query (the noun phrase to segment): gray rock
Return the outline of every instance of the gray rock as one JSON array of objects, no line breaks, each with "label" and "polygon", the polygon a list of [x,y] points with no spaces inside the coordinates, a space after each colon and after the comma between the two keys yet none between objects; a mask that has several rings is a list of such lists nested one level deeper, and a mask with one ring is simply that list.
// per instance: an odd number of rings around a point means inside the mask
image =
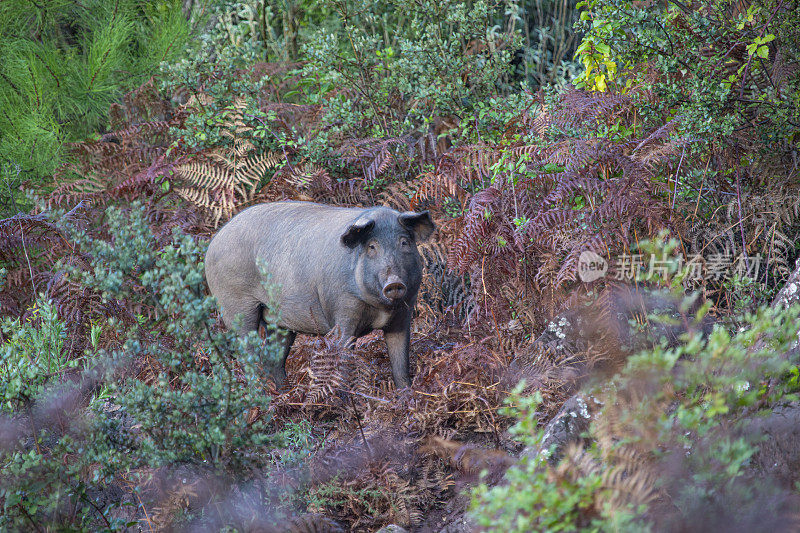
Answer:
[{"label": "gray rock", "polygon": [[773,301],[773,306],[781,306],[787,308],[800,300],[800,259],[798,259],[795,266],[795,269],[789,277],[787,281]]},{"label": "gray rock", "polygon": [[532,458],[543,454],[551,464],[555,465],[560,461],[568,445],[574,442],[579,443],[584,441],[583,434],[587,432],[591,423],[602,404],[592,396],[586,396],[579,394],[568,399],[553,419],[547,424],[543,441],[539,447],[528,447],[523,451],[522,456]]},{"label": "gray rock", "polygon": [[374,533],[408,533],[406,529],[398,525],[394,524],[390,524],[383,527]]},{"label": "gray rock", "polygon": [[471,533],[476,530],[476,525],[469,515],[465,513],[447,525],[438,532],[441,533]]}]

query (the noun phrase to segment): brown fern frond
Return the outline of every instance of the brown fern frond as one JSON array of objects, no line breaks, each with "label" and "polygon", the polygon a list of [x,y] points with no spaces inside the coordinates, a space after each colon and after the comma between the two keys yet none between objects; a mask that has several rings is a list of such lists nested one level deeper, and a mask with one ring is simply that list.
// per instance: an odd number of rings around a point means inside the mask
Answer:
[{"label": "brown fern frond", "polygon": [[365,182],[373,182],[388,169],[396,164],[397,160],[393,151],[403,146],[408,147],[413,146],[414,138],[406,136],[381,139],[360,139],[347,142],[338,149],[342,162],[361,166]]},{"label": "brown fern frond", "polygon": [[570,90],[563,96],[552,111],[552,123],[563,129],[572,128],[580,128],[584,126],[594,126],[600,119],[613,120],[631,109],[633,103],[631,99],[623,95],[607,93],[599,93],[576,90]]},{"label": "brown fern frond", "polygon": [[454,469],[472,475],[477,475],[484,471],[488,471],[493,479],[498,479],[505,471],[509,467],[516,461],[504,451],[495,449],[486,449],[436,436],[432,436],[422,447],[420,451],[431,453],[448,460]]},{"label": "brown fern frond", "polygon": [[111,303],[103,302],[99,295],[81,286],[66,276],[63,269],[58,267],[59,263],[85,266],[69,233],[64,228],[63,223],[83,226],[86,222],[86,204],[79,204],[55,221],[47,213],[19,214],[0,221],[0,267],[6,269],[6,274],[0,285],[0,315],[13,318],[28,317],[34,312],[33,302],[41,295],[54,303],[59,318],[65,326],[66,334],[69,339],[66,356],[73,357],[82,354],[86,345],[90,318],[100,316],[119,316],[120,314]]},{"label": "brown fern frond", "polygon": [[[459,228],[450,249],[450,268],[469,276],[476,300],[481,302],[480,311],[492,316],[497,328],[511,319],[508,311],[518,304],[508,301],[514,294],[537,295],[543,307],[555,312],[550,303],[562,306],[569,301],[555,296],[580,287],[577,267],[581,253],[590,250],[606,257],[625,248],[635,235],[650,235],[670,224],[669,208],[660,200],[665,188],[653,179],[657,169],[663,169],[680,155],[681,144],[672,138],[677,121],[644,133],[635,141],[621,143],[595,137],[570,137],[558,131],[596,127],[601,120],[606,124],[625,119],[631,111],[631,100],[626,97],[601,95],[572,91],[547,110],[550,134],[561,136],[555,142],[521,144],[500,150],[478,145],[452,152],[443,158],[441,168],[452,183],[468,183],[462,180],[491,178],[492,184],[473,196],[459,222]],[[524,179],[508,168],[524,168]],[[506,291],[503,286],[515,287]]]},{"label": "brown fern frond", "polygon": [[205,192],[216,189],[221,189],[225,190],[233,188],[235,181],[235,175],[228,169],[197,161],[192,161],[177,167],[175,171],[179,172],[183,179],[190,187],[201,189]]},{"label": "brown fern frond", "polygon": [[153,201],[163,196],[163,188],[175,165],[181,161],[182,155],[168,149],[171,142],[169,130],[181,125],[186,115],[184,110],[173,110],[171,104],[161,96],[152,79],[124,96],[122,102],[111,106],[110,117],[113,129],[96,140],[89,140],[68,145],[71,155],[70,161],[57,170],[54,177],[55,189],[47,198],[49,204],[64,207],[86,199],[96,208],[101,208],[109,203],[120,200],[130,201],[137,200]]}]

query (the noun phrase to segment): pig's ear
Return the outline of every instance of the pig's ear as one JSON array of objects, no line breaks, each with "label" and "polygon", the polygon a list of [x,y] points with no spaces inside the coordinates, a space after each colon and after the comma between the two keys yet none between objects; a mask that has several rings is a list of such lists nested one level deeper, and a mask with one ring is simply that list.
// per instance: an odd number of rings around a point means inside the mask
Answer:
[{"label": "pig's ear", "polygon": [[359,244],[366,241],[375,224],[375,220],[358,220],[351,225],[350,225],[346,231],[340,238],[342,244],[349,248],[354,248]]},{"label": "pig's ear", "polygon": [[433,232],[435,227],[428,210],[417,213],[415,212],[404,212],[399,217],[399,223],[413,232],[416,240],[421,242],[427,240]]}]

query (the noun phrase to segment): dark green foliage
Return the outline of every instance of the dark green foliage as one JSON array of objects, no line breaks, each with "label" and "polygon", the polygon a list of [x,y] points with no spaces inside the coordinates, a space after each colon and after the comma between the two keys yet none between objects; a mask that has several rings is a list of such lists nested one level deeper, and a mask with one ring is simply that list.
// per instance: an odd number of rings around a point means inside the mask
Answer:
[{"label": "dark green foliage", "polygon": [[[56,530],[67,528],[72,531],[124,531],[126,526],[136,524],[121,518],[116,518],[112,515],[119,506],[118,502],[110,505],[97,496],[108,487],[107,482],[84,455],[91,443],[83,440],[83,435],[74,436],[41,428],[36,435],[37,445],[12,453],[0,452],[3,463],[3,486],[0,490],[0,498],[3,502],[3,511],[0,515],[0,525],[5,531]],[[86,420],[77,420],[73,424],[83,424]]]},{"label": "dark green foliage", "polygon": [[375,136],[393,135],[431,121],[434,117],[455,113],[497,92],[496,84],[508,71],[512,53],[519,44],[519,33],[512,27],[495,26],[497,8],[488,2],[393,2],[393,17],[381,0],[364,5],[339,4],[339,29],[334,32],[324,29],[304,47],[310,63],[304,68],[305,75],[317,81],[313,91],[319,94],[338,88],[327,100],[327,122],[347,131],[353,128]]},{"label": "dark green foliage", "polygon": [[587,33],[578,51],[587,69],[580,85],[634,94],[640,105],[641,119],[659,124],[668,117],[679,117],[681,132],[703,147],[715,142],[738,147],[729,164],[747,164],[741,152],[747,150],[781,156],[796,148],[800,116],[800,76],[796,67],[800,57],[800,18],[796,4],[773,0],[734,3],[707,1],[698,4],[668,3],[641,3],[628,0],[589,0],[582,3],[582,29]]},{"label": "dark green foliage", "polygon": [[51,174],[61,161],[63,143],[80,140],[106,128],[106,119],[109,105],[121,96],[125,90],[137,86],[155,71],[160,62],[171,60],[183,50],[188,28],[178,0],[140,2],[133,0],[60,0],[44,2],[29,2],[22,0],[7,0],[0,4],[0,150],[0,163],[18,165],[25,179],[35,179]]},{"label": "dark green foliage", "polygon": [[[212,313],[216,312],[216,302],[206,294],[202,265],[204,249],[191,237],[175,231],[172,243],[158,250],[141,211],[135,207],[129,216],[112,207],[107,214],[112,241],[77,239],[93,259],[90,271],[78,273],[84,286],[100,292],[107,299],[131,299],[135,292],[143,313],[131,326],[122,356],[148,362],[153,373],[147,380],[135,379],[116,384],[110,388],[127,413],[142,426],[135,449],[118,451],[133,467],[192,463],[208,465],[221,474],[239,474],[260,464],[257,451],[271,440],[266,412],[269,400],[265,387],[277,351],[271,343],[262,349],[257,338],[239,339],[230,332],[219,332],[212,328]],[[147,332],[154,330],[162,332],[161,338],[152,338]],[[263,416],[254,417],[258,409]]]},{"label": "dark green foliage", "polygon": [[55,307],[43,300],[36,303],[36,312],[25,322],[6,320],[3,325],[3,342],[0,346],[0,390],[3,394],[0,415],[0,463],[2,470],[0,489],[0,529],[11,531],[53,529],[66,527],[81,531],[97,530],[106,527],[117,531],[124,527],[125,519],[112,517],[113,502],[100,501],[109,479],[104,478],[93,461],[99,445],[89,434],[91,421],[82,407],[97,383],[98,372],[89,370],[75,380],[79,360],[69,360],[65,337],[66,325],[57,317]]},{"label": "dark green foliage", "polygon": [[195,151],[206,149],[232,146],[233,142],[222,133],[229,126],[228,115],[232,106],[242,100],[246,103],[241,116],[244,125],[250,127],[244,137],[260,149],[275,148],[279,139],[270,122],[275,115],[266,113],[259,108],[259,95],[265,90],[268,76],[249,72],[244,63],[226,54],[212,58],[206,49],[191,59],[184,59],[162,69],[164,80],[161,89],[166,95],[178,91],[185,91],[191,95],[186,107],[188,114],[182,126],[171,131],[175,138],[175,144],[181,148]]},{"label": "dark green foliage", "polygon": [[46,383],[54,376],[58,376],[64,369],[77,364],[76,360],[67,361],[67,350],[64,345],[66,337],[64,324],[59,320],[52,302],[38,300],[30,317],[24,322],[20,319],[5,319],[0,326],[3,343],[0,347],[0,392],[2,392],[0,411],[12,413],[23,408],[29,408],[34,400],[42,391]]}]

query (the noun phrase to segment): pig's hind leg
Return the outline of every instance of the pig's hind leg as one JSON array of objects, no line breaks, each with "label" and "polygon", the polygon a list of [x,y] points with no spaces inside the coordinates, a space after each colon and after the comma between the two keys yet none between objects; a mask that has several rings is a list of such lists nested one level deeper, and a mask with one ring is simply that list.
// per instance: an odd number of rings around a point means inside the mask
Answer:
[{"label": "pig's hind leg", "polygon": [[287,358],[296,337],[296,332],[280,327],[273,323],[269,322],[268,312],[263,305],[259,307],[259,317],[258,332],[263,342],[262,348],[266,346],[271,340],[277,345],[277,353],[279,357],[278,363],[275,367],[273,373],[273,378],[277,387],[281,386],[285,380],[286,376],[285,366]]},{"label": "pig's hind leg", "polygon": [[275,371],[274,376],[276,387],[280,387],[286,379],[286,372],[285,367],[287,358],[296,337],[296,332],[288,330],[279,330],[278,338],[279,342],[281,359]]},{"label": "pig's hind leg", "polygon": [[240,334],[244,335],[252,331],[256,331],[262,318],[261,313],[262,304],[256,300],[239,299],[231,297],[227,298],[218,298],[218,300],[222,315],[223,321],[228,329],[236,329]]}]

